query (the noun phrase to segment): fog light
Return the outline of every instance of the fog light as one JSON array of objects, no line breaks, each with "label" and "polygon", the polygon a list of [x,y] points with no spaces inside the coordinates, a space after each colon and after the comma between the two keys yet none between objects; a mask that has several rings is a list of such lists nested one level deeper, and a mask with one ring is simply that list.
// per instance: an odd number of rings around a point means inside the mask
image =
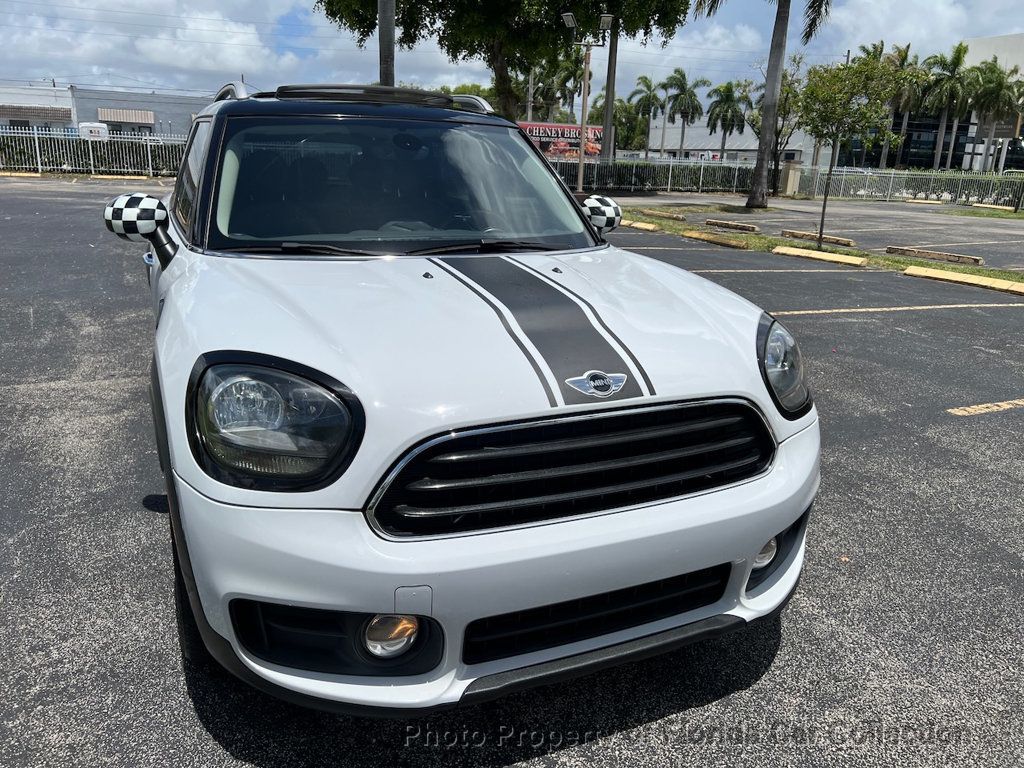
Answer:
[{"label": "fog light", "polygon": [[753,570],[757,571],[763,569],[772,563],[775,558],[778,551],[778,543],[776,537],[772,537],[761,549],[755,557],[753,563]]},{"label": "fog light", "polygon": [[364,643],[367,650],[373,655],[379,658],[393,658],[405,652],[414,644],[419,628],[419,620],[414,616],[404,615],[378,614],[373,617],[366,626],[364,634]]}]

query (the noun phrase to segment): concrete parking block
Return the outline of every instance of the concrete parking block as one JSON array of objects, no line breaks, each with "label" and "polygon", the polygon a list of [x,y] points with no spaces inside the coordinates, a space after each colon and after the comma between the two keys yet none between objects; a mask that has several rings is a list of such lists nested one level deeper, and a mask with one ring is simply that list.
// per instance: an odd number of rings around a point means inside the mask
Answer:
[{"label": "concrete parking block", "polygon": [[760,233],[760,228],[756,225],[739,222],[713,219],[706,219],[705,224],[709,226],[724,228],[753,233]]},{"label": "concrete parking block", "polygon": [[924,258],[945,261],[955,263],[965,263],[980,266],[984,264],[984,259],[981,257],[965,255],[919,248],[898,246],[887,246],[886,253],[906,256],[918,258]]},{"label": "concrete parking block", "polygon": [[[818,237],[818,233],[786,229],[783,229],[781,233],[783,237],[817,241]],[[849,247],[853,247],[857,244],[852,239],[831,235],[825,235],[820,239],[824,242],[831,244]]]},{"label": "concrete parking block", "polygon": [[812,259],[834,263],[860,267],[865,266],[868,262],[867,258],[849,256],[808,249],[779,246],[773,249],[772,253],[781,255],[793,256]]},{"label": "concrete parking block", "polygon": [[1024,283],[957,272],[920,267],[909,267],[902,273],[905,275],[968,285],[1017,294],[1024,295]]},{"label": "concrete parking block", "polygon": [[696,231],[686,231],[681,233],[682,237],[701,241],[736,249],[745,250],[751,249],[746,243],[718,235]]}]

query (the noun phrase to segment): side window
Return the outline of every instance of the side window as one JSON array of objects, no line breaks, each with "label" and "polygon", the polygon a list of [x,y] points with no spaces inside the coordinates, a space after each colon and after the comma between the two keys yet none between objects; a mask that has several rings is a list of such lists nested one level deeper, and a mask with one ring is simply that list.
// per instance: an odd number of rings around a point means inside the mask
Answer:
[{"label": "side window", "polygon": [[201,175],[211,128],[210,121],[196,122],[187,152],[180,169],[174,192],[173,208],[176,216],[183,229],[188,232],[190,227],[197,194],[198,181]]}]

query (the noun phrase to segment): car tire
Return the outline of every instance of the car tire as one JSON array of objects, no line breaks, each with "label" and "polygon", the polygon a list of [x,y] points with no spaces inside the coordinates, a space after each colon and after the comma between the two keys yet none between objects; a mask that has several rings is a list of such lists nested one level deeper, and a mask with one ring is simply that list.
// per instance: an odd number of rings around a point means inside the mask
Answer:
[{"label": "car tire", "polygon": [[174,572],[174,603],[178,640],[183,666],[207,667],[212,665],[213,660],[203,640],[194,615],[182,573],[176,547],[172,545]]}]

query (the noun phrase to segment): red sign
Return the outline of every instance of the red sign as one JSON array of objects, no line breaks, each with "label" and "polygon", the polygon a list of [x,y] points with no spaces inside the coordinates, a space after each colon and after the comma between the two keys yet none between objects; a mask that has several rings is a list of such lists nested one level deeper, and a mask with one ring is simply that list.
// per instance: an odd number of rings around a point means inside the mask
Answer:
[{"label": "red sign", "polygon": [[[554,158],[574,158],[579,156],[580,125],[544,123],[532,123],[520,122],[520,126],[537,146],[548,156]],[[603,128],[599,126],[587,126],[586,133],[585,150],[586,156],[595,157],[600,155],[603,136]]]}]

